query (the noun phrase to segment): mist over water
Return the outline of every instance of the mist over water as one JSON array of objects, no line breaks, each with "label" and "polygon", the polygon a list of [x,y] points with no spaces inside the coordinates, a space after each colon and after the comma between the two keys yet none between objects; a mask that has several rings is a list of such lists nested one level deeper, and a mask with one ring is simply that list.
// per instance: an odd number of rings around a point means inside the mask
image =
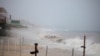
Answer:
[{"label": "mist over water", "polygon": [[[24,23],[21,25],[27,26],[25,27],[20,28],[16,27],[11,27],[11,29],[7,30],[6,34],[7,33],[11,34],[10,35],[8,38],[8,36],[4,36],[9,39],[12,38],[13,38],[13,41],[17,41],[17,39],[24,38],[25,40],[24,44],[25,43],[32,43],[32,44],[36,42],[40,44],[45,46],[49,46],[51,48],[55,48],[68,49],[69,51],[73,48],[77,49],[76,52],[77,50],[77,54],[82,53],[82,48],[79,47],[83,45],[83,37],[85,34],[87,38],[87,42],[86,46],[87,44],[87,48],[86,52],[87,50],[87,55],[91,55],[92,52],[93,55],[98,54],[99,54],[100,50],[100,46],[99,42],[100,44],[99,40],[100,34],[99,32],[86,32],[76,31],[78,32],[72,31],[74,32],[70,31],[63,31],[65,32],[61,31],[62,32],[58,31],[55,31],[54,29],[42,27],[41,25],[41,27],[37,25],[33,24],[35,25],[31,24],[25,23],[27,25],[24,25]],[[1,32],[5,32],[5,31],[1,31]],[[2,38],[3,40],[3,37]]]}]

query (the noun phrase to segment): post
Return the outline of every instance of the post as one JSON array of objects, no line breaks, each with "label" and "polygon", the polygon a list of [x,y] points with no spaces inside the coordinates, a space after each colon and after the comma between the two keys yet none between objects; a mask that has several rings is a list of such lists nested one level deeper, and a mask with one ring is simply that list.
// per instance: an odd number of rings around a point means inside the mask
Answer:
[{"label": "post", "polygon": [[46,56],[48,55],[48,46],[46,46]]},{"label": "post", "polygon": [[20,38],[20,56],[22,56],[23,47],[24,39],[25,38]]},{"label": "post", "polygon": [[74,48],[72,48],[72,56],[74,56]]},{"label": "post", "polygon": [[37,53],[39,53],[38,48],[37,50],[38,44],[38,43],[33,44],[35,45],[35,51],[30,52],[30,54],[35,54],[35,56],[37,56]]},{"label": "post", "polygon": [[4,40],[1,40],[1,46],[2,56],[4,56]]},{"label": "post", "polygon": [[37,48],[38,44],[39,43],[35,43],[35,56],[37,56],[38,50]]},{"label": "post", "polygon": [[84,34],[84,39],[83,44],[85,45],[81,46],[83,49],[83,56],[85,56],[85,52],[86,46],[86,36]]},{"label": "post", "polygon": [[20,38],[20,56],[22,56],[22,46],[23,38]]},{"label": "post", "polygon": [[3,44],[2,49],[3,47],[2,52],[2,56],[4,56],[5,49],[4,51],[4,49],[5,45],[4,47],[5,44],[3,39],[2,46]]},{"label": "post", "polygon": [[8,15],[10,16],[10,21],[12,19],[11,16],[12,15]]},{"label": "post", "polygon": [[84,34],[84,46],[83,50],[84,48],[83,52],[83,56],[85,56],[85,52],[86,46],[86,36]]},{"label": "post", "polygon": [[8,55],[9,53],[9,44],[10,46],[9,42],[9,38],[8,41]]},{"label": "post", "polygon": [[20,56],[21,56],[21,37],[20,40],[20,50],[19,53],[20,51]]}]

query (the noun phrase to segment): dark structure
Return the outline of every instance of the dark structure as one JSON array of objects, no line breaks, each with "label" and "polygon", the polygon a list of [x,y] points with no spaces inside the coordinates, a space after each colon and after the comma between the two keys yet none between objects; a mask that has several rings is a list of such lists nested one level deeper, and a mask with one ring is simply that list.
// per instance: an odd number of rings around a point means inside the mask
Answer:
[{"label": "dark structure", "polygon": [[0,29],[5,29],[6,27],[7,15],[7,14],[6,10],[2,7],[0,7]]},{"label": "dark structure", "polygon": [[74,48],[72,48],[72,56],[74,56]]},{"label": "dark structure", "polygon": [[38,48],[37,50],[38,43],[35,43],[35,51],[30,52],[30,54],[35,54],[35,56],[37,56],[37,53],[39,53]]},{"label": "dark structure", "polygon": [[86,46],[86,36],[84,34],[84,40],[83,44],[85,45],[81,46],[83,49],[83,56],[85,56],[85,52]]}]

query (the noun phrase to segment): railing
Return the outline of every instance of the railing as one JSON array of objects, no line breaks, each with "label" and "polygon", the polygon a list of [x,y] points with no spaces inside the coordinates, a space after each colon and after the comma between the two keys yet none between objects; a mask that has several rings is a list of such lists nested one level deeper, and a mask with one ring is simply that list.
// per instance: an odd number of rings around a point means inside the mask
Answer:
[{"label": "railing", "polygon": [[20,39],[18,38],[19,39],[15,38],[11,38],[9,39],[1,39],[0,42],[0,56],[31,56],[29,52],[32,50],[34,50],[34,46],[32,44],[28,43],[24,43],[25,40]]},{"label": "railing", "polygon": [[[34,42],[33,44],[34,40],[33,41],[33,43],[31,39],[31,41],[29,39],[21,38],[9,38],[7,39],[0,39],[0,56],[36,56],[33,54],[34,55],[30,54],[30,52],[35,50],[34,47],[35,49],[34,44]],[[71,56],[71,53],[66,50],[63,50],[55,48],[49,48],[49,46],[47,47],[46,45],[45,47],[40,45],[41,44],[37,44],[40,46],[38,46],[39,54],[38,52],[37,56]],[[28,42],[29,40],[30,42]]]}]

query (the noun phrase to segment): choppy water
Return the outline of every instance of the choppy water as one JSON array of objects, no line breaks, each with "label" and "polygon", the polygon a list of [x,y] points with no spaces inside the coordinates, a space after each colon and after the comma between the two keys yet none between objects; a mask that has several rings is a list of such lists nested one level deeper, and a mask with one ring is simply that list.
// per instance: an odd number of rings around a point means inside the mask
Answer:
[{"label": "choppy water", "polygon": [[[12,28],[9,30],[5,31],[1,30],[0,33],[1,31],[1,35],[3,34],[5,36],[1,36],[0,36],[1,39],[3,39],[3,38],[7,40],[7,39],[11,39],[11,41],[12,43],[17,41],[20,42],[20,38],[24,38],[24,43],[32,43],[32,44],[36,42],[40,43],[38,44],[43,44],[44,46],[44,44],[49,46],[50,47],[66,48],[71,49],[73,47],[75,47],[78,51],[82,51],[83,50],[79,47],[83,44],[83,36],[86,35],[87,37],[87,45],[88,47],[87,48],[88,54],[95,53],[93,54],[98,54],[100,50],[100,43],[99,45],[100,41],[100,32],[89,32],[77,31],[73,31],[59,32],[45,32],[47,31],[44,32],[42,31],[38,28],[39,29],[35,28],[36,29],[32,28]],[[49,38],[45,38],[45,35],[53,36],[57,36],[56,37],[55,39]],[[5,34],[9,33],[11,36],[12,37],[7,37],[9,36]],[[55,41],[60,39],[62,39],[62,41],[60,42]]]}]

